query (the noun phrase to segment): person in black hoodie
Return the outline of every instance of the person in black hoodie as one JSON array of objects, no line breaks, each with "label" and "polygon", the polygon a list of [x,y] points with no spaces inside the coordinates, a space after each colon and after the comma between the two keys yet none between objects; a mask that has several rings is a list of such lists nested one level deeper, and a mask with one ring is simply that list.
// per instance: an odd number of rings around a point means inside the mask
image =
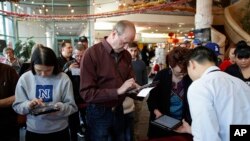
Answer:
[{"label": "person in black hoodie", "polygon": [[[81,123],[80,121],[79,114],[83,121],[83,124],[86,132],[87,128],[86,130],[87,127],[85,118],[86,104],[79,94],[80,78],[80,61],[83,56],[84,51],[86,50],[86,46],[85,46],[82,44],[77,44],[74,49],[73,54],[73,60],[69,61],[65,64],[63,69],[66,74],[68,75],[71,80],[73,85],[74,97],[74,98],[79,110],[80,111],[73,114],[69,116],[69,125],[71,136],[71,141],[77,141],[77,135],[78,135],[83,138],[84,134],[82,131],[82,128],[80,124]],[[88,141],[88,137],[85,133],[85,140]],[[68,67],[70,66],[75,66],[73,67]]]},{"label": "person in black hoodie", "polygon": [[187,55],[190,50],[186,48],[176,47],[168,53],[167,58],[167,62],[165,63],[169,65],[169,67],[158,72],[153,81],[159,81],[158,85],[150,91],[150,94],[147,102],[150,113],[148,136],[149,139],[175,135],[179,134],[172,131],[167,131],[150,123],[152,121],[159,117],[163,115],[167,115],[180,120],[184,118],[186,121],[191,122],[191,117],[189,111],[189,107],[187,101],[187,91],[188,87],[191,83],[191,80],[187,74],[185,55]]}]

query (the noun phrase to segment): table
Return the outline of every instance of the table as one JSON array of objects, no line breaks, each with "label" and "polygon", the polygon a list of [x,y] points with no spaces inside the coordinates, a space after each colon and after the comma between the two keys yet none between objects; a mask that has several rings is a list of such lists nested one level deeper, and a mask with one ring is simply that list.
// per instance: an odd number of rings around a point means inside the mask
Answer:
[{"label": "table", "polygon": [[193,139],[192,135],[186,134],[182,134],[184,135],[180,135],[165,137],[156,139],[144,140],[145,141],[193,141]]}]

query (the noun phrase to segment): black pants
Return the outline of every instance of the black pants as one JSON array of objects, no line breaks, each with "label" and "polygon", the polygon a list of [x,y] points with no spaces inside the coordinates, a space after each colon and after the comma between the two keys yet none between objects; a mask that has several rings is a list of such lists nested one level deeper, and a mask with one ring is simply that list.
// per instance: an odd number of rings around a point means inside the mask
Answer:
[{"label": "black pants", "polygon": [[70,131],[71,141],[76,141],[78,140],[77,133],[80,129],[80,125],[79,112],[77,112],[73,113],[73,114],[69,116],[69,127]]},{"label": "black pants", "polygon": [[69,130],[67,127],[66,129],[65,129],[61,131],[56,132],[47,134],[41,134],[28,131],[26,131],[26,141],[70,141]]},{"label": "black pants", "polygon": [[0,140],[3,141],[19,141],[19,127],[17,126],[7,126],[3,127],[4,126],[0,127]]}]

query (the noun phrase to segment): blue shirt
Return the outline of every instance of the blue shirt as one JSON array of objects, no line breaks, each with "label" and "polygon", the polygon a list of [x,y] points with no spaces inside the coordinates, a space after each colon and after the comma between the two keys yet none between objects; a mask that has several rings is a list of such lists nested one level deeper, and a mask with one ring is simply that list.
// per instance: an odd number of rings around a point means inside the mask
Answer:
[{"label": "blue shirt", "polygon": [[172,117],[176,118],[181,120],[182,119],[183,107],[183,103],[184,91],[183,80],[178,83],[177,84],[177,89],[173,89],[173,87],[171,91],[170,106],[170,113]]}]

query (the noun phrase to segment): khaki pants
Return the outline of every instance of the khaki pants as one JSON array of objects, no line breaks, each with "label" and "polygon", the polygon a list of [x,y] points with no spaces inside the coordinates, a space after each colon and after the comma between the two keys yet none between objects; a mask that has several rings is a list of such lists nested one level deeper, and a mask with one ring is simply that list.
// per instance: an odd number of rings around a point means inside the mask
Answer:
[{"label": "khaki pants", "polygon": [[135,112],[134,110],[135,115],[134,122],[134,141],[138,141],[139,139],[139,127],[140,115],[142,107],[142,105],[143,101],[134,100],[135,108]]}]

